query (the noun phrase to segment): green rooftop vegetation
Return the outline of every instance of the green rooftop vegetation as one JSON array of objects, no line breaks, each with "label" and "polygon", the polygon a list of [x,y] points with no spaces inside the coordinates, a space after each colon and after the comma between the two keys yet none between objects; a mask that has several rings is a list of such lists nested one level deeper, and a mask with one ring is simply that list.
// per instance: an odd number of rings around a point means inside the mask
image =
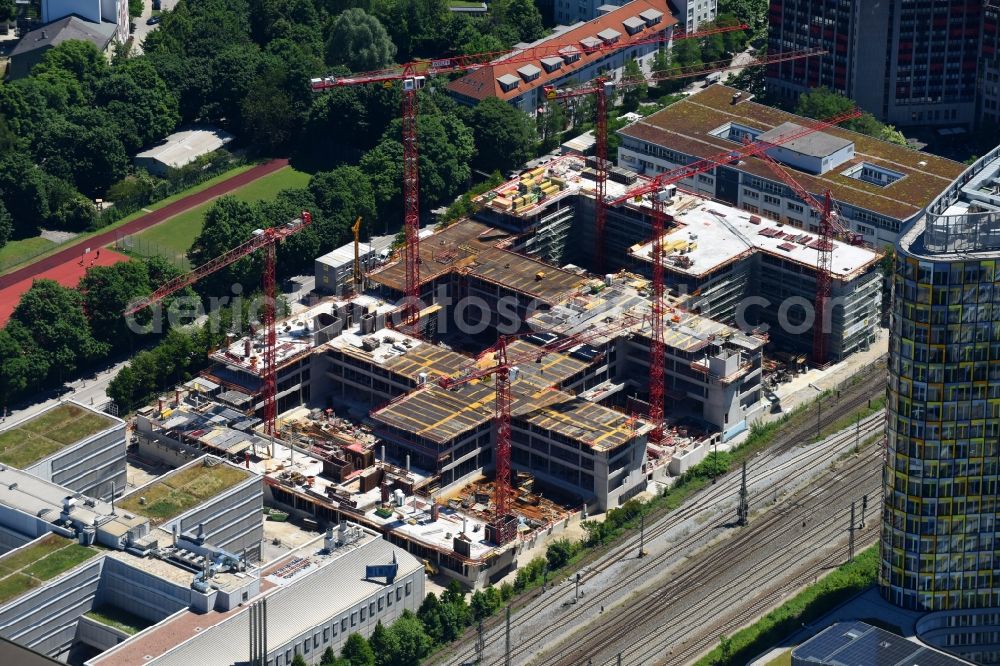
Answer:
[{"label": "green rooftop vegetation", "polygon": [[81,545],[73,540],[50,533],[32,545],[9,554],[0,559],[0,605],[43,583],[85,562],[98,554],[97,549]]},{"label": "green rooftop vegetation", "polygon": [[174,472],[152,484],[137,490],[119,502],[119,506],[124,510],[148,517],[157,524],[175,517],[214,496],[236,485],[247,477],[247,472],[231,465],[221,463],[212,465],[197,464]]},{"label": "green rooftop vegetation", "polygon": [[110,418],[70,403],[64,403],[46,411],[34,418],[0,434],[0,463],[8,464],[19,468],[27,467],[78,441],[103,430],[111,426],[113,422]]},{"label": "green rooftop vegetation", "polygon": [[114,606],[106,605],[102,605],[95,609],[84,614],[85,615],[103,624],[110,626],[126,633],[126,634],[133,635],[152,625],[153,623],[139,616]]}]

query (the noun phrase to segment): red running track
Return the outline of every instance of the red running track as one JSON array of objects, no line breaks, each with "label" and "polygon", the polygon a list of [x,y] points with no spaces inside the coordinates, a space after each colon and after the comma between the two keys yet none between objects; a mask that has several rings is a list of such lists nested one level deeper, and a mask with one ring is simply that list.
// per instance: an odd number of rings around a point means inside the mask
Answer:
[{"label": "red running track", "polygon": [[0,326],[5,325],[19,302],[23,294],[30,289],[34,281],[38,279],[50,279],[66,287],[76,287],[88,269],[94,266],[108,266],[125,261],[129,261],[129,257],[106,248],[98,248],[86,254],[82,255],[78,261],[66,262],[44,272],[0,290]]},{"label": "red running track", "polygon": [[0,291],[19,283],[27,283],[29,289],[34,278],[63,264],[79,261],[89,248],[99,248],[112,243],[122,236],[137,233],[197,206],[224,195],[278,170],[288,165],[288,160],[283,158],[273,160],[254,167],[206,189],[183,198],[116,228],[87,238],[11,273],[0,276]]}]

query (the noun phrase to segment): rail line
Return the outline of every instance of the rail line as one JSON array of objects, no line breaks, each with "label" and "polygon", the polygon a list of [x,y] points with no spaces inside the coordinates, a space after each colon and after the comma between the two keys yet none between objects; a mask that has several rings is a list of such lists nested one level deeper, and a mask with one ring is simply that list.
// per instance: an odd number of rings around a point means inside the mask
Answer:
[{"label": "rail line", "polygon": [[[707,488],[679,509],[666,515],[646,530],[647,542],[651,542],[707,510],[716,509],[713,517],[692,536],[686,535],[676,544],[659,554],[643,560],[642,564],[618,581],[615,589],[606,588],[590,594],[559,617],[556,623],[546,622],[546,633],[575,628],[578,620],[614,595],[620,587],[632,584],[655,573],[662,567],[697,546],[697,542],[707,538],[730,522],[731,516],[720,504],[720,499],[734,504],[739,483],[737,474],[732,473],[720,478],[720,482]],[[778,450],[769,450],[758,455],[748,466],[748,488],[751,493],[751,506],[768,500],[781,474],[794,475],[801,481],[807,480],[816,469],[829,465],[859,435],[852,429],[805,447],[792,455]],[[534,623],[536,617],[556,604],[567,605],[574,596],[572,583],[536,595],[511,621],[512,634],[519,629],[537,636],[539,623]],[[624,559],[633,559],[638,550],[639,535],[633,534],[602,555],[599,562],[583,571],[581,578],[582,585]],[[863,440],[881,432],[884,417],[881,412],[861,420],[859,432]],[[443,660],[435,663],[452,664],[470,663],[475,657],[475,648],[467,648],[451,655],[440,655]],[[494,621],[484,634],[486,644],[502,643],[505,629],[502,621]],[[530,647],[526,642],[512,648],[512,657],[520,655]],[[833,412],[832,418],[844,418]],[[786,458],[775,465],[777,458]]]},{"label": "rail line", "polygon": [[[787,501],[787,505],[772,510],[732,537],[715,545],[676,569],[670,580],[648,591],[642,592],[639,600],[613,610],[604,624],[588,626],[586,635],[580,636],[571,649],[562,651],[556,659],[543,659],[546,664],[571,666],[586,663],[587,658],[600,653],[609,644],[629,642],[623,639],[650,624],[657,624],[657,632],[642,632],[642,641],[635,641],[624,652],[649,647],[650,639],[660,647],[678,643],[708,615],[714,615],[760,587],[777,567],[801,561],[807,551],[814,550],[817,542],[828,542],[839,533],[845,532],[843,507],[814,526],[812,538],[801,540],[803,528],[818,507],[827,506],[841,497],[845,488],[854,492],[876,483],[861,484],[875,476],[871,472],[880,468],[878,450],[872,450],[854,459],[845,471],[822,481],[803,498],[801,491]],[[676,605],[685,600],[691,602],[684,612],[684,625],[670,625],[655,619],[675,612]],[[731,580],[740,570],[757,573],[734,584]]]}]

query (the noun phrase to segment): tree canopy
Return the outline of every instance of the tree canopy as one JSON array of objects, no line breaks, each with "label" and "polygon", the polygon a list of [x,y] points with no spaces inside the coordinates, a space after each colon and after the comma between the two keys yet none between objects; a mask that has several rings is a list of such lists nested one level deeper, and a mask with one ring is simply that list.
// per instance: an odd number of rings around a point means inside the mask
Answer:
[{"label": "tree canopy", "polygon": [[531,156],[536,138],[535,128],[527,114],[496,98],[490,97],[478,103],[469,115],[469,122],[478,152],[474,163],[477,168],[485,172],[491,172],[495,170],[506,172],[521,165]]},{"label": "tree canopy", "polygon": [[353,71],[366,71],[382,68],[391,63],[397,49],[380,21],[360,8],[350,8],[336,17],[331,25],[329,38],[326,44],[326,62],[330,65],[344,65]]},{"label": "tree canopy", "polygon": [[[847,97],[826,87],[819,87],[799,96],[795,112],[808,117],[822,120],[833,117],[852,110],[856,107],[855,102]],[[892,126],[881,123],[871,113],[865,112],[860,117],[841,124],[842,127],[896,144],[906,145],[905,137]]]}]

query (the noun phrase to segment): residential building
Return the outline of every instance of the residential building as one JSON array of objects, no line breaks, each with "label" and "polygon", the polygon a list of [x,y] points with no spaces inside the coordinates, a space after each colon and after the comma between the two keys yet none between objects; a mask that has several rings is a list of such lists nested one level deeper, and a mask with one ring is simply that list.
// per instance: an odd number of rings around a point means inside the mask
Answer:
[{"label": "residential building", "polygon": [[24,34],[9,54],[10,60],[7,77],[12,80],[28,76],[32,68],[41,61],[46,51],[66,41],[79,40],[91,42],[102,53],[109,54],[119,29],[116,23],[108,22],[92,22],[70,15]]},{"label": "residential building", "polygon": [[126,486],[125,448],[126,444],[125,421],[74,401],[66,401],[52,406],[33,416],[5,425],[0,434],[0,463],[17,467],[39,478],[59,484],[73,491],[97,498],[108,500],[123,493]]},{"label": "residential building", "polygon": [[971,165],[904,230],[896,247],[887,398],[887,430],[880,582],[882,595],[897,606],[924,611],[948,611],[958,616],[955,626],[963,626],[962,611],[1000,606],[1000,544],[996,528],[998,493],[997,455],[1000,444],[1000,293],[997,287],[1000,252],[1000,151],[998,147]]},{"label": "residential building", "polygon": [[[996,8],[986,15],[984,0],[957,3],[896,0],[869,2],[858,0],[819,3],[808,0],[770,0],[768,52],[774,54],[806,48],[823,48],[829,55],[770,65],[768,73],[768,90],[793,100],[801,92],[822,85],[847,95],[879,119],[895,125],[972,126],[977,120],[977,103],[983,83],[995,89],[994,47],[984,42],[996,40]],[[993,108],[984,110],[996,116],[995,91],[988,96]],[[985,74],[992,73],[993,81],[986,80]]]},{"label": "residential building", "polygon": [[41,0],[41,19],[43,24],[48,24],[69,16],[74,15],[88,22],[97,24],[104,23],[111,23],[117,27],[113,38],[120,43],[124,43],[128,38],[130,32],[129,5],[128,0]]},{"label": "residential building", "polygon": [[[533,116],[545,101],[543,87],[585,83],[600,75],[619,77],[628,61],[635,59],[647,72],[658,49],[669,48],[676,20],[671,16],[667,0],[634,0],[590,21],[557,28],[552,34],[531,44],[522,44],[519,48],[533,48],[544,54],[534,62],[516,61],[508,63],[509,56],[502,57],[448,84],[447,89],[460,103],[474,105],[489,97],[496,97]],[[621,48],[603,51],[598,49],[611,44],[620,44]]]},{"label": "residential building", "polygon": [[674,14],[684,32],[694,32],[704,27],[705,23],[710,23],[716,19],[718,0],[672,0],[671,4],[676,10]]},{"label": "residential building", "polygon": [[[827,128],[767,151],[814,197],[820,200],[829,190],[844,225],[877,248],[895,243],[901,228],[919,216],[926,205],[964,170],[962,164],[839,128]],[[622,139],[618,154],[620,165],[650,176],[700,159],[712,157],[741,146],[744,139],[777,140],[814,121],[753,102],[745,93],[723,85],[714,85],[618,131]],[[679,182],[677,186],[810,233],[818,233],[818,215],[759,158],[750,157]]]}]

